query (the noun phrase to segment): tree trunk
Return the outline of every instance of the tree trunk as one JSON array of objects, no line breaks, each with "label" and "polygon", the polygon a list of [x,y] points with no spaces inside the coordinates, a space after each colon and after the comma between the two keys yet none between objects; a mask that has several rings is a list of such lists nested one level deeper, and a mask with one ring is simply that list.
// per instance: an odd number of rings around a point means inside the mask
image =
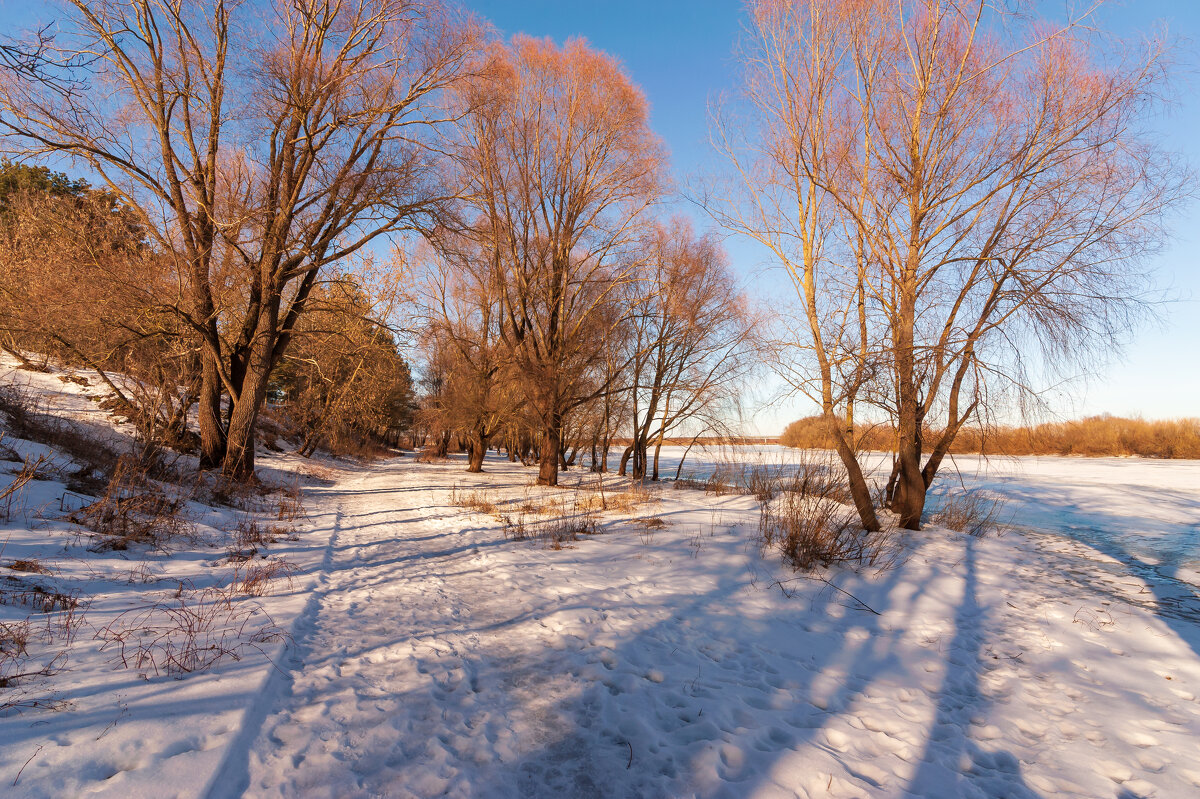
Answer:
[{"label": "tree trunk", "polygon": [[221,469],[225,476],[238,481],[248,481],[254,477],[255,463],[255,435],[258,413],[265,399],[269,372],[269,366],[260,372],[257,362],[247,373],[239,399],[234,405],[230,420],[225,457]]},{"label": "tree trunk", "polygon": [[221,402],[223,394],[223,388],[219,373],[219,366],[215,361],[215,356],[206,351],[201,356],[201,385],[198,397],[197,412],[200,437],[200,468],[205,469],[214,469],[222,466],[226,455],[227,435],[221,417]]},{"label": "tree trunk", "polygon": [[[920,530],[926,490],[920,467],[920,444],[921,422],[917,389],[914,373],[915,286],[912,278],[907,276],[900,289],[899,317],[896,328],[895,350],[898,390],[898,436],[897,459],[899,470],[893,509],[899,516],[899,527],[909,530]],[[916,275],[915,265],[910,263],[908,270],[909,275]]]},{"label": "tree trunk", "polygon": [[477,428],[474,432],[476,437],[472,440],[468,440],[468,467],[467,471],[473,473],[481,473],[485,456],[488,449],[488,438],[484,430]]},{"label": "tree trunk", "polygon": [[540,464],[538,480],[538,485],[551,486],[558,486],[558,479],[559,464],[561,457],[562,443],[561,439],[562,431],[562,424],[557,418],[547,425],[543,434],[542,445],[540,455]]},{"label": "tree trunk", "polygon": [[622,455],[619,465],[618,475],[622,477],[627,476],[628,464],[634,449],[632,444],[627,446]]}]

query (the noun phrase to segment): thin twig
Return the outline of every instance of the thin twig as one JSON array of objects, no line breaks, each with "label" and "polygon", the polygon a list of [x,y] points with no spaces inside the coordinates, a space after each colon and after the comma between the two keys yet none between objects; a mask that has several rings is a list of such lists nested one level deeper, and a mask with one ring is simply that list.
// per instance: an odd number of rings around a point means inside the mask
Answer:
[{"label": "thin twig", "polygon": [[18,772],[12,783],[12,786],[16,786],[19,779],[24,769],[40,752],[45,744],[41,744],[24,764]]}]

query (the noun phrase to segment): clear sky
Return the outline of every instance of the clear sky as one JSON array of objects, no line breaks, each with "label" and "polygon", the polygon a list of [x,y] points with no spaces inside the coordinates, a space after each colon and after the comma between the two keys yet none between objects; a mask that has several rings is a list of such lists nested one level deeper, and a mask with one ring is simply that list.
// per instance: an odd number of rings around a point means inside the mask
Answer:
[{"label": "clear sky", "polygon": [[[505,35],[521,32],[561,40],[578,35],[619,58],[650,100],[653,126],[671,149],[673,169],[678,177],[723,167],[708,148],[708,101],[735,80],[731,53],[742,23],[742,0],[463,0],[464,4],[492,22]],[[1102,371],[1086,378],[1059,411],[1065,418],[1104,412],[1152,417],[1200,416],[1200,266],[1200,205],[1193,205],[1173,222],[1175,240],[1154,265],[1161,285],[1180,299],[1156,309],[1157,322],[1137,332],[1123,354]],[[1124,36],[1147,33],[1164,24],[1170,35],[1184,39],[1176,105],[1160,125],[1167,145],[1186,154],[1195,165],[1200,166],[1200,106],[1197,44],[1200,40],[1200,0],[1119,0],[1109,3],[1102,15],[1102,26]],[[0,33],[53,17],[55,5],[32,0],[0,0]],[[755,248],[729,241],[730,258],[751,289],[778,285],[777,280],[762,274],[763,264]],[[763,433],[777,432],[790,420],[811,411],[804,402],[796,401],[761,409],[754,418]],[[1065,0],[1046,0],[1047,9],[1062,9]],[[709,226],[700,213],[693,213],[699,227]]]},{"label": "clear sky", "polygon": [[[723,167],[708,145],[707,106],[714,94],[731,87],[736,72],[730,55],[742,25],[743,3],[738,0],[467,0],[465,4],[496,25],[506,35],[520,32],[561,41],[574,35],[586,38],[592,45],[618,56],[650,100],[653,125],[672,151],[672,166],[677,175]],[[1173,222],[1175,238],[1169,249],[1153,264],[1162,286],[1181,299],[1156,309],[1157,322],[1135,333],[1125,352],[1101,372],[1085,376],[1057,412],[1067,418],[1106,412],[1155,418],[1200,415],[1200,213],[1200,204],[1195,204]],[[1197,44],[1200,40],[1200,0],[1138,0],[1134,2],[1110,2],[1101,19],[1104,28],[1122,36],[1146,34],[1165,26],[1170,35],[1183,40],[1176,105],[1161,122],[1161,132],[1170,148],[1183,152],[1200,167],[1200,77],[1197,73]],[[812,411],[804,401],[792,401],[759,410],[755,423],[762,433],[777,433],[788,421]],[[751,284],[779,285],[760,271],[765,265],[755,249],[730,240],[727,245],[735,265]],[[1047,10],[1062,10],[1064,2],[1045,2]],[[701,228],[709,224],[698,214],[693,214]]]}]

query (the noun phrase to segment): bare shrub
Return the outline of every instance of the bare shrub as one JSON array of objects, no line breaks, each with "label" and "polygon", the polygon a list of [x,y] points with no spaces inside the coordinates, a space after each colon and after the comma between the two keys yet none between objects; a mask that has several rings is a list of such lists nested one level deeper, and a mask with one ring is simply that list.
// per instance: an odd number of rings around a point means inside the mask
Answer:
[{"label": "bare shrub", "polygon": [[[262,652],[265,644],[287,638],[288,633],[275,625],[260,605],[237,599],[238,592],[234,586],[224,589],[212,587],[196,592],[181,591],[171,598],[157,602],[150,606],[126,611],[96,633],[95,639],[102,642],[100,651],[115,650],[114,660],[125,668],[152,669],[156,675],[163,673],[180,678],[186,674],[209,669],[226,659],[239,660],[247,648]],[[256,624],[256,617],[265,617],[265,623]]]},{"label": "bare shrub", "polygon": [[235,528],[231,531],[234,546],[240,549],[251,549],[276,543],[279,539],[287,536],[290,531],[285,527],[274,525],[260,525],[256,519],[251,516],[245,516],[237,521]]},{"label": "bare shrub", "polygon": [[234,592],[248,596],[262,597],[272,592],[272,588],[276,580],[285,580],[289,589],[293,586],[292,576],[300,571],[286,560],[273,560],[264,562],[246,564],[245,568],[235,568],[231,587]]},{"label": "bare shrub", "polygon": [[277,503],[276,520],[291,523],[304,516],[301,489],[296,479],[282,488]]},{"label": "bare shrub", "polygon": [[7,417],[9,431],[14,437],[48,446],[65,455],[76,467],[75,471],[67,475],[66,485],[71,492],[95,497],[104,490],[108,476],[120,456],[110,443],[89,427],[44,411],[33,394],[23,387],[12,383],[0,386],[0,411]]},{"label": "bare shrub", "polygon": [[223,506],[249,512],[263,511],[261,494],[253,483],[249,481],[231,479],[222,475],[213,476],[203,472],[197,477],[196,497],[206,504]]},{"label": "bare shrub", "polygon": [[450,502],[454,505],[466,508],[487,515],[497,516],[497,505],[491,500],[484,489],[460,492],[457,486],[452,488]]},{"label": "bare shrub", "polygon": [[1004,505],[1004,499],[975,488],[941,496],[936,510],[928,517],[931,523],[978,537],[983,537],[1000,525],[999,517]]},{"label": "bare shrub", "polygon": [[52,677],[65,667],[69,647],[82,620],[86,607],[75,594],[67,594],[35,584],[5,578],[0,584],[0,605],[23,608],[30,612],[24,617],[0,621],[0,711],[18,707],[55,706],[56,702],[36,689],[36,680]]},{"label": "bare shrub", "polygon": [[70,519],[97,534],[92,548],[98,551],[124,550],[135,544],[141,544],[164,550],[172,541],[194,537],[195,528],[183,513],[185,503],[182,498],[169,496],[147,476],[145,467],[132,457],[124,456],[118,460],[102,496],[97,500],[72,514]]},{"label": "bare shrub", "polygon": [[414,459],[416,463],[423,464],[436,464],[447,463],[451,460],[447,456],[440,452],[438,446],[425,446],[417,455]]},{"label": "bare shrub", "polygon": [[14,476],[7,486],[0,490],[0,505],[3,509],[5,521],[11,519],[12,507],[14,502],[20,497],[28,483],[39,478],[41,472],[46,464],[46,458],[40,454],[36,459],[29,457],[24,458],[20,469],[14,472]]},{"label": "bare shrub", "polygon": [[761,464],[755,464],[747,469],[745,476],[745,483],[747,490],[761,503],[771,502],[779,492],[779,478],[768,466]]},{"label": "bare shrub", "polygon": [[799,464],[790,476],[775,481],[776,491],[772,499],[760,505],[759,531],[761,548],[778,550],[786,563],[796,570],[809,570],[815,567],[844,563],[855,564],[874,564],[882,551],[883,535],[865,530],[855,515],[845,480],[830,458],[827,463],[815,460]]}]

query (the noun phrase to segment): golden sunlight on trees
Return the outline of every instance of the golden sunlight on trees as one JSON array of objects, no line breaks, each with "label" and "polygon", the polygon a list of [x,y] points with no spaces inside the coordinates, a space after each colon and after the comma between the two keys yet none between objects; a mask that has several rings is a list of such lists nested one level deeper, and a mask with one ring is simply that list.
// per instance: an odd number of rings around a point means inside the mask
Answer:
[{"label": "golden sunlight on trees", "polygon": [[448,193],[440,184],[437,139],[440,92],[458,78],[474,47],[475,29],[434,2],[417,6],[396,0],[272,2],[262,6],[213,0],[191,3],[139,0],[95,2],[72,1],[56,38],[39,42],[35,60],[11,60],[0,82],[0,124],[5,146],[27,156],[46,154],[71,157],[97,175],[118,200],[137,212],[148,238],[179,280],[176,289],[161,294],[157,309],[173,314],[188,328],[200,360],[199,425],[203,461],[238,479],[253,476],[254,431],[272,370],[286,353],[323,267],[348,257],[384,234],[432,224],[443,212]]},{"label": "golden sunlight on trees", "polygon": [[1039,369],[1054,370],[1115,342],[1136,316],[1147,285],[1140,265],[1163,241],[1162,218],[1182,198],[1187,175],[1146,130],[1147,113],[1157,105],[1169,56],[1158,41],[1139,48],[1110,45],[1089,27],[1087,17],[1059,23],[1007,12],[984,0],[761,0],[750,5],[750,28],[741,50],[745,92],[718,110],[714,139],[736,170],[730,184],[710,198],[711,209],[727,227],[756,239],[790,272],[801,306],[799,333],[780,350],[780,367],[798,389],[817,401],[839,455],[850,474],[853,499],[864,528],[880,525],[848,431],[863,406],[882,414],[896,427],[895,464],[886,499],[904,527],[918,530],[927,491],[960,429],[1004,396],[1036,398]]},{"label": "golden sunlight on trees", "polygon": [[[685,424],[704,420],[695,432],[723,433],[725,419],[733,417],[744,379],[752,365],[755,321],[728,268],[723,250],[713,235],[696,236],[685,219],[675,218],[665,225],[655,225],[642,240],[643,295],[630,319],[633,332],[630,366],[632,441],[621,458],[620,474],[626,474],[627,464],[633,478],[659,477],[659,455],[663,442]],[[653,461],[647,461],[652,441],[654,445]]]},{"label": "golden sunlight on trees", "polygon": [[621,317],[622,287],[632,279],[632,246],[663,181],[663,148],[649,128],[645,99],[612,58],[576,40],[559,47],[549,42],[517,36],[509,46],[494,46],[483,74],[463,86],[456,97],[463,112],[458,158],[469,208],[466,228],[475,239],[474,255],[490,273],[486,285],[496,295],[497,339],[523,377],[525,406],[539,427],[540,484],[557,485],[567,415],[610,389],[593,379]]}]

